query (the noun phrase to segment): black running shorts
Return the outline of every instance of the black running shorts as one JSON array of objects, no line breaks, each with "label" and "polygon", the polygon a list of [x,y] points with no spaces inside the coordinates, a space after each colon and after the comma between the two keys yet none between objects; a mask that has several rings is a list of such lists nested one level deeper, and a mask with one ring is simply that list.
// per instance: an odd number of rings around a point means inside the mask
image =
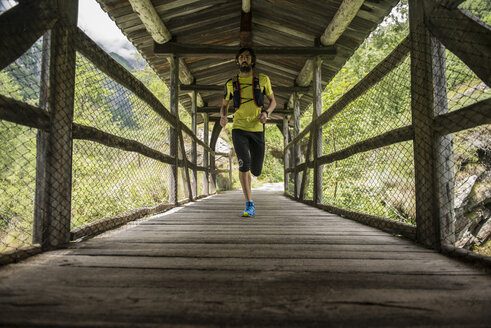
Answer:
[{"label": "black running shorts", "polygon": [[232,137],[235,151],[238,159],[239,169],[242,172],[246,172],[250,170],[254,176],[258,176],[261,174],[265,151],[265,146],[264,131],[260,132],[251,132],[238,129],[232,129]]}]

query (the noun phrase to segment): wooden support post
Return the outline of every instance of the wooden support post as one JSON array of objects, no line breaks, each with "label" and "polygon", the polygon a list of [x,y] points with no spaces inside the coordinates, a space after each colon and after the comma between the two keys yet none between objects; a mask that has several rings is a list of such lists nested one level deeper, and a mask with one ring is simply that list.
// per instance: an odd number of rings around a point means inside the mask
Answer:
[{"label": "wooden support post", "polygon": [[[454,162],[453,135],[450,134],[442,136],[434,135],[436,144],[437,156],[437,171],[436,176],[438,180],[438,190],[440,218],[440,238],[442,243],[454,245],[455,241],[455,221],[454,198],[455,181]],[[445,47],[439,42],[434,40],[432,47],[434,86],[434,114],[437,116],[448,113],[448,109],[446,71],[446,60]]]},{"label": "wooden support post", "polygon": [[243,47],[251,47],[252,45],[252,13],[250,10],[250,4],[249,7],[249,11],[244,13],[243,9],[241,13],[240,36],[240,46]]},{"label": "wooden support post", "polygon": [[231,190],[233,185],[232,165],[232,150],[231,150],[228,156],[229,162],[229,188],[227,189]]},{"label": "wooden support post", "polygon": [[289,175],[286,170],[289,168],[289,162],[290,164],[289,155],[289,150],[285,148],[289,141],[288,139],[289,127],[288,129],[289,116],[285,115],[284,114],[283,123],[283,127],[284,149],[284,192],[289,192],[289,181],[288,177]]},{"label": "wooden support post", "polygon": [[[298,199],[303,202],[305,195],[305,189],[308,185],[309,177],[308,165],[306,165],[302,175],[299,193]],[[305,155],[305,163],[307,164],[310,160],[311,151],[312,147],[313,136],[313,132],[311,131],[309,136],[307,148],[307,151]]]},{"label": "wooden support post", "polygon": [[322,113],[322,99],[321,68],[322,60],[317,56],[314,66],[314,90],[313,113],[312,117],[313,129],[313,161],[314,165],[313,170],[314,170],[313,179],[313,198],[314,204],[318,204],[322,203],[322,198],[323,190],[322,185],[323,181],[322,166],[318,162],[318,158],[322,156],[322,146],[323,142],[322,127],[315,128],[317,119]]},{"label": "wooden support post", "polygon": [[[446,107],[445,68],[440,66],[444,52],[437,39],[431,37],[424,25],[425,15],[423,0],[409,0],[411,52],[411,91],[412,123],[414,130],[414,139],[413,146],[414,150],[416,209],[417,241],[426,246],[439,250],[442,242],[442,226],[445,226],[446,234],[452,234],[453,216],[451,207],[453,207],[453,179],[441,181],[448,178],[448,172],[442,174],[439,170],[449,170],[448,166],[452,160],[449,151],[444,149],[449,146],[450,139],[440,139],[434,130],[432,124],[436,112],[444,112]],[[442,220],[442,213],[446,217],[447,223]],[[446,191],[441,188],[452,188]],[[443,200],[447,204],[441,204]]]},{"label": "wooden support post", "polygon": [[[300,155],[301,157],[300,148],[300,143],[298,143],[293,147],[294,155],[294,169],[295,167],[294,176],[294,195],[295,199],[299,199],[299,194],[301,182],[301,176],[298,171],[297,165],[300,164]],[[294,139],[300,132],[300,104],[298,95],[295,92],[294,97]]]},{"label": "wooden support post", "polygon": [[[212,133],[210,142],[210,146],[212,150],[216,151],[216,144],[218,140],[219,135],[222,128],[219,121],[216,121],[214,125]],[[216,169],[215,157],[212,153],[210,160],[210,164],[212,172],[211,177],[210,183],[211,185],[211,193],[216,193],[216,177],[217,175],[215,171]]]},{"label": "wooden support post", "polygon": [[[203,151],[203,165],[206,169],[203,176],[203,193],[207,195],[210,193],[209,190],[209,169],[210,169],[208,157],[208,152],[205,148]],[[207,145],[209,145],[209,114],[203,114],[203,142]]]},{"label": "wooden support post", "polygon": [[[197,162],[197,146],[196,141],[193,140],[192,143],[191,155],[192,159],[191,159],[194,166],[193,170],[192,189],[193,198],[197,197],[197,172],[196,168]],[[197,92],[192,90],[191,95],[191,119],[192,131],[195,136],[197,132],[197,122],[196,118],[197,112]]]},{"label": "wooden support post", "polygon": [[189,201],[192,201],[193,199],[191,180],[188,167],[188,159],[187,159],[185,147],[184,140],[181,129],[178,130],[178,135],[180,147],[180,153],[182,154],[182,158],[184,163],[184,168],[183,166],[184,173],[182,177],[185,181],[184,180],[185,193],[188,195]]},{"label": "wooden support post", "polygon": [[[169,129],[169,134],[170,156],[175,157],[175,164],[171,166],[171,173],[169,181],[169,203],[178,204],[178,164],[179,160],[178,139],[178,129],[171,127]],[[173,56],[168,58],[170,65],[170,113],[175,116],[177,121],[179,120],[178,105],[178,101],[179,69],[179,61],[177,57]]]},{"label": "wooden support post", "polygon": [[58,8],[52,8],[61,15],[51,31],[45,34],[43,54],[40,100],[40,106],[49,112],[50,120],[50,125],[47,133],[39,131],[37,142],[37,156],[36,186],[33,243],[40,243],[44,250],[58,248],[70,241],[71,201],[72,179],[72,152],[73,146],[72,131],[75,82],[76,54],[74,44],[74,32],[77,24],[78,8],[78,1],[57,1]]}]

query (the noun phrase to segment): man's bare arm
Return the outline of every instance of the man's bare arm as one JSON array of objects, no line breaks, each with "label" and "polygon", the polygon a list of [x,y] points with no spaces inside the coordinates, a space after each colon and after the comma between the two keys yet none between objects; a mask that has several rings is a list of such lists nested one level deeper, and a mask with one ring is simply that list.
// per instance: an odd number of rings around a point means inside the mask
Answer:
[{"label": "man's bare arm", "polygon": [[265,110],[269,113],[264,113],[264,111],[259,115],[259,119],[261,123],[265,123],[270,114],[273,112],[276,107],[276,101],[273,93],[272,95],[267,96],[269,100],[269,105],[267,109]]}]

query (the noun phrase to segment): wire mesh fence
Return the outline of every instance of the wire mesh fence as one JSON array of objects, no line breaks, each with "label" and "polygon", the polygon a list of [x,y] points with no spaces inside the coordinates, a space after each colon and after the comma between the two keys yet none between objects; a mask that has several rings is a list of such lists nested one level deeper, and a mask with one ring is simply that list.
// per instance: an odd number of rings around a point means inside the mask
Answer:
[{"label": "wire mesh fence", "polygon": [[[402,143],[359,154],[324,166],[323,199],[324,204],[343,208],[351,211],[388,218],[407,223],[415,224],[414,178],[412,143]],[[359,97],[350,102],[346,107],[323,127],[324,142],[323,153],[327,155],[343,150],[352,145],[411,124],[410,93],[410,60],[407,56],[392,70],[393,62],[381,62],[378,68],[390,71],[386,76]],[[407,48],[400,51],[407,52]]]},{"label": "wire mesh fence", "polygon": [[[106,147],[92,141],[76,140],[74,146],[73,174],[72,229],[103,218],[125,213],[137,208],[153,206],[169,201],[169,166],[139,154]],[[152,110],[149,106],[128,90],[104,74],[82,55],[78,54],[77,61],[74,116],[74,122],[79,124],[96,128],[101,131],[123,138],[137,141],[146,146],[165,154],[169,153],[168,123]]]},{"label": "wire mesh fence", "polygon": [[[460,131],[442,138],[442,148],[439,153],[444,155],[446,168],[450,173],[440,173],[440,179],[453,187],[453,195],[441,204],[450,208],[449,212],[452,216],[448,223],[451,229],[446,229],[452,235],[446,241],[460,247],[491,255],[490,239],[491,235],[491,212],[487,206],[491,195],[491,125],[488,124]],[[446,79],[446,101],[448,112],[454,112],[474,106],[487,100],[491,97],[491,88],[484,82],[461,60],[451,50],[445,50],[444,70]],[[449,125],[456,126],[472,126],[480,120],[470,113],[451,120]]]},{"label": "wire mesh fence", "polygon": [[157,161],[137,153],[129,153],[118,149],[106,147],[95,142],[82,140],[76,140],[74,144],[72,202],[72,218],[71,229],[76,228],[103,218],[110,217],[126,213],[132,210],[144,207],[149,207],[168,202],[169,196],[169,165]]},{"label": "wire mesh fence", "polygon": [[[360,142],[379,135],[397,128],[403,127],[411,124],[410,97],[410,62],[408,56],[406,59],[369,90],[348,105],[343,111],[338,114],[323,127],[324,142],[323,151],[324,155],[332,153],[345,148],[355,143]],[[387,62],[387,66],[392,65]]]},{"label": "wire mesh fence", "polygon": [[[165,107],[152,99],[148,92],[142,95],[129,90],[127,86],[141,85],[104,53],[98,52],[112,69],[113,78],[100,70],[101,61],[92,61],[77,51],[79,44],[72,41],[80,37],[84,52],[91,43],[82,32],[72,32],[64,22],[35,42],[26,53],[0,71],[0,104],[3,110],[0,127],[0,262],[5,263],[17,259],[24,247],[40,245],[48,250],[73,240],[93,235],[141,217],[161,211],[173,206],[169,201],[171,190],[170,178],[172,165],[177,161],[170,156],[169,124]],[[186,199],[189,195],[188,179],[194,179],[192,169],[178,168],[177,199]],[[184,133],[185,150],[180,149],[177,156],[181,165],[190,159],[192,137]],[[157,88],[160,102],[166,101],[162,86],[153,78],[146,80],[147,72],[139,76],[144,83],[151,81],[151,88]],[[200,173],[197,194],[209,193],[203,187],[204,174]],[[202,166],[204,150],[202,146],[198,164]]]},{"label": "wire mesh fence", "polygon": [[[421,202],[425,199],[434,200],[438,205],[436,209],[422,208],[417,215],[428,220],[419,220],[418,227],[421,235],[434,234],[438,243],[462,246],[471,249],[476,246],[482,246],[490,237],[491,229],[480,229],[488,223],[489,215],[482,202],[486,202],[486,192],[473,199],[471,195],[478,193],[480,183],[486,184],[489,168],[485,158],[491,143],[489,125],[481,125],[486,121],[482,109],[489,108],[490,88],[482,78],[489,78],[488,54],[482,52],[489,37],[490,29],[486,24],[458,9],[449,10],[436,5],[430,12],[428,30],[421,28],[413,28],[413,37],[412,58],[415,60],[412,78],[420,81],[420,85],[416,86],[413,98],[413,125],[415,129],[415,153],[417,193],[416,198]],[[472,181],[480,179],[475,188]],[[477,170],[469,169],[466,161]],[[429,217],[438,217],[436,222]]]},{"label": "wire mesh fence", "polygon": [[9,122],[0,121],[0,231],[0,253],[12,251],[18,248],[32,245],[32,233],[34,210],[35,180],[36,174],[36,130]]},{"label": "wire mesh fence", "polygon": [[[13,251],[15,249],[32,245],[33,231],[35,188],[36,170],[36,129],[5,121],[0,121],[0,253]],[[36,106],[39,105],[40,92],[41,64],[43,38],[40,38],[34,45],[15,61],[0,71],[0,95]]]},{"label": "wire mesh fence", "polygon": [[412,142],[404,142],[374,150],[357,154],[346,159],[325,165],[323,178],[323,203],[352,211],[386,218],[415,225],[414,173],[412,160],[413,156]]},{"label": "wire mesh fence", "polygon": [[[489,78],[489,54],[482,51],[490,35],[490,27],[457,9],[443,10],[440,4],[435,4],[435,8],[429,8],[430,29],[426,28],[421,16],[413,16],[411,37],[401,42],[397,48],[372,71],[348,92],[338,93],[339,85],[328,87],[323,97],[329,108],[320,116],[323,126],[323,155],[316,160],[323,164],[323,205],[356,218],[363,214],[370,216],[371,224],[386,225],[388,219],[404,223],[403,229],[413,226],[416,230],[409,234],[425,245],[437,248],[449,244],[489,253],[491,229],[489,204],[491,131],[489,120],[490,95]],[[345,81],[335,78],[332,83],[344,85]],[[394,55],[398,50],[404,57]],[[292,194],[294,181],[288,191]],[[439,39],[451,49],[443,47]],[[311,180],[313,170],[308,169]],[[378,222],[374,217],[385,218]],[[303,199],[311,199],[307,193]],[[458,42],[464,38],[463,45]]]}]

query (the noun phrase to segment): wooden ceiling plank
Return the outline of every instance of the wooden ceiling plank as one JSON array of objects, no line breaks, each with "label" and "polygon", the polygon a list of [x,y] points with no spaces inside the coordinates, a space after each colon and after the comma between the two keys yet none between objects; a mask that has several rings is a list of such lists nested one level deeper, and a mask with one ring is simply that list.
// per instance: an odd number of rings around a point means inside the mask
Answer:
[{"label": "wooden ceiling plank", "polygon": [[171,29],[173,33],[178,40],[182,36],[202,33],[206,33],[210,30],[222,26],[222,24],[229,26],[237,26],[237,30],[240,27],[239,22],[240,16],[233,14],[225,17],[222,17],[222,21],[216,18],[210,21],[209,19],[206,23],[202,22],[201,21],[201,25],[195,25],[191,28],[187,27],[187,28],[182,27],[174,29]]},{"label": "wooden ceiling plank", "polygon": [[300,39],[295,36],[290,35],[280,31],[276,31],[267,27],[261,27],[253,24],[254,33],[253,38],[253,44],[256,46],[263,46],[267,45],[274,44],[278,46],[286,46],[294,44],[298,46],[313,46],[315,43],[310,40]]},{"label": "wooden ceiling plank", "polygon": [[[230,17],[235,17],[237,26],[239,26],[240,13],[238,10],[240,6],[232,6],[228,3],[224,3],[211,8],[207,8],[203,10],[194,13],[171,19],[166,23],[168,28],[173,32],[183,30],[190,29],[194,27],[212,22],[220,22]],[[165,16],[165,12],[163,15]]]},{"label": "wooden ceiling plank", "polygon": [[253,23],[262,26],[266,26],[277,31],[280,31],[287,34],[293,35],[299,38],[307,40],[312,42],[312,44],[314,43],[315,39],[312,35],[304,32],[300,30],[296,30],[290,27],[285,26],[279,23],[276,23],[266,18],[260,17],[253,17]]}]

